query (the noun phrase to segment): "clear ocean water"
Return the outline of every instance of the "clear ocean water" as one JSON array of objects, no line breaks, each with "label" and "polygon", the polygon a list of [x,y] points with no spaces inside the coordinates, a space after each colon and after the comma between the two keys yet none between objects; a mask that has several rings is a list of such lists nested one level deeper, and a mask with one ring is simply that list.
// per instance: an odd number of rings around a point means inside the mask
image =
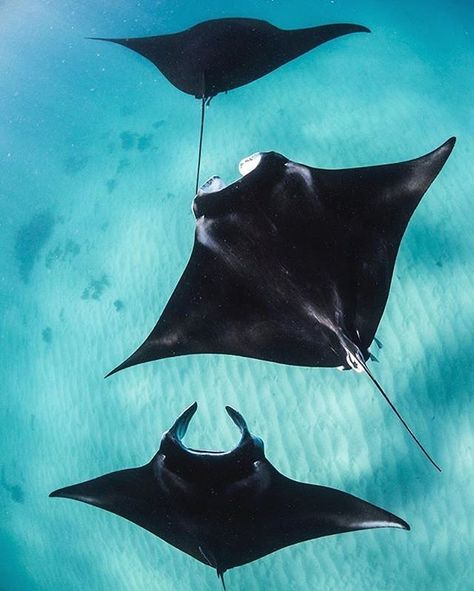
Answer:
[{"label": "clear ocean water", "polygon": [[[187,405],[197,399],[200,407],[185,440],[190,446],[224,450],[236,444],[239,435],[223,410],[226,403],[242,411],[252,431],[264,439],[269,460],[291,478],[341,488],[398,514],[409,522],[413,531],[387,530],[358,532],[299,544],[227,573],[229,590],[474,590],[473,545],[473,329],[474,241],[472,206],[474,191],[474,8],[471,2],[409,1],[209,0],[142,0],[137,2],[4,0],[0,4],[0,164],[0,309],[2,362],[0,366],[0,590],[5,591],[173,591],[181,589],[218,590],[216,573],[129,522],[84,504],[47,498],[51,490],[114,470],[146,463],[158,447],[161,435]],[[103,376],[139,345],[157,320],[189,257],[195,222],[191,211],[200,103],[175,89],[150,63],[121,47],[84,40],[88,36],[127,37],[175,32],[208,18],[246,16],[266,19],[286,29],[336,22],[355,22],[372,28],[372,35],[351,35],[328,43],[260,80],[215,99],[208,111],[202,179],[217,173],[229,182],[236,178],[239,159],[256,151],[276,150],[297,161],[332,169],[404,160],[424,154],[455,134],[459,138],[454,152],[416,212],[402,244],[387,308],[377,335],[384,345],[372,369],[444,471],[439,475],[420,454],[368,380],[352,372],[298,368],[223,356],[191,356],[139,366],[105,380]]]}]

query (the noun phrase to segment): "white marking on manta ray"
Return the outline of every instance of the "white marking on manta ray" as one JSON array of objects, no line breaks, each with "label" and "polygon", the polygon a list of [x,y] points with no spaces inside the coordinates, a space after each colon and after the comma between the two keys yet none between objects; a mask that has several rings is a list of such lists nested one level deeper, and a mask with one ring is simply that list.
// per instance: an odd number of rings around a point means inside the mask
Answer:
[{"label": "white marking on manta ray", "polygon": [[362,373],[364,371],[364,367],[362,365],[352,353],[346,350],[347,354],[346,359],[349,366],[358,373]]},{"label": "white marking on manta ray", "polygon": [[222,178],[217,175],[213,175],[202,185],[198,191],[197,195],[200,196],[200,195],[214,193],[220,191],[226,187],[226,185]]},{"label": "white marking on manta ray", "polygon": [[196,236],[198,241],[204,246],[208,248],[212,251],[218,253],[222,247],[212,238],[211,233],[212,227],[214,224],[213,220],[209,219],[203,215],[196,220]]},{"label": "white marking on manta ray", "polygon": [[261,153],[257,152],[241,160],[239,164],[239,171],[242,176],[244,176],[253,171],[259,165],[262,158]]},{"label": "white marking on manta ray", "polygon": [[313,189],[313,180],[309,169],[303,165],[292,162],[287,162],[285,165],[288,170],[291,174],[296,174],[300,176],[304,181],[308,187],[308,188]]},{"label": "white marking on manta ray", "polygon": [[405,529],[405,527],[401,524],[397,523],[393,521],[364,521],[359,524],[362,528],[367,529],[374,529],[386,527]]}]

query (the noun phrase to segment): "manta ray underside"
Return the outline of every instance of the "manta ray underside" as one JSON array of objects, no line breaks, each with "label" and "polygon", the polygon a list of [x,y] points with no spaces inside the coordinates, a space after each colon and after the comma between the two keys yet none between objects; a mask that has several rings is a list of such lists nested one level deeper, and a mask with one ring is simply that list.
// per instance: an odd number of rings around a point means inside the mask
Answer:
[{"label": "manta ray underside", "polygon": [[265,457],[263,442],[257,437],[251,435],[242,416],[231,407],[225,408],[241,433],[240,443],[230,452],[200,451],[186,448],[182,442],[189,423],[198,406],[195,402],[178,419],[170,430],[163,435],[159,451],[148,464],[141,467],[114,472],[86,482],[55,491],[49,496],[68,498],[84,502],[116,514],[140,526],[201,562],[215,569],[224,584],[223,576],[226,570],[249,563],[284,547],[320,537],[366,529],[388,527],[410,529],[405,521],[386,511],[344,492],[322,486],[300,483],[283,476]]},{"label": "manta ray underside", "polygon": [[245,175],[227,187],[218,176],[209,180],[194,199],[193,208],[196,219],[195,241],[189,263],[154,329],[139,349],[108,375],[140,363],[187,354],[208,353],[237,355],[293,365],[353,369],[367,373],[426,455],[432,461],[368,369],[369,351],[386,304],[398,249],[410,218],[422,197],[442,168],[453,148],[456,139],[452,138],[435,150],[419,158],[401,163],[341,170],[324,170],[296,163],[275,152],[256,154],[242,161],[240,167]]},{"label": "manta ray underside", "polygon": [[202,100],[196,193],[198,187],[206,104],[216,95],[242,86],[260,78],[320,45],[335,38],[358,32],[370,32],[368,28],[353,24],[332,24],[296,30],[283,30],[265,21],[245,18],[224,18],[203,22],[181,32],[151,37],[112,39],[97,38],[97,40],[113,42],[129,48],[151,61],[175,87],[184,92]]}]

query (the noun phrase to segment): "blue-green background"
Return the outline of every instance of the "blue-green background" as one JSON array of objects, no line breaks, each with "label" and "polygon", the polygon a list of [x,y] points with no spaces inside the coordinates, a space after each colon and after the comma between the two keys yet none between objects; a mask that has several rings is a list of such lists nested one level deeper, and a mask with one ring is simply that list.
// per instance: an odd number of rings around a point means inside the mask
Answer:
[{"label": "blue-green background", "polygon": [[[5,591],[172,591],[183,589],[215,590],[218,584],[214,572],[127,521],[80,503],[47,499],[51,489],[147,461],[158,447],[161,434],[194,399],[200,406],[185,442],[214,450],[234,445],[239,435],[223,411],[226,403],[239,409],[266,443],[267,456],[282,471],[295,479],[338,487],[393,511],[410,522],[413,531],[389,530],[361,532],[313,541],[284,550],[227,574],[230,590],[466,590],[474,588],[472,556],[473,299],[474,99],[473,6],[471,2],[346,0],[132,1],[4,0],[0,3],[0,346],[0,590]],[[150,63],[121,47],[84,40],[85,36],[139,36],[172,32],[209,18],[252,15],[289,29],[331,22],[355,22],[371,27],[373,34],[348,36],[326,44],[263,79],[215,99],[208,111],[202,178],[218,173],[230,183],[237,175],[237,161],[252,152],[272,149],[309,165],[338,168],[403,160],[426,153],[454,134],[459,137],[454,153],[416,212],[402,244],[388,305],[377,336],[384,344],[372,369],[443,469],[439,475],[420,454],[367,379],[351,372],[297,368],[222,356],[194,356],[139,366],[104,381],[102,376],[135,349],[150,331],[182,272],[192,247],[194,220],[191,212],[200,103],[172,87]]]}]

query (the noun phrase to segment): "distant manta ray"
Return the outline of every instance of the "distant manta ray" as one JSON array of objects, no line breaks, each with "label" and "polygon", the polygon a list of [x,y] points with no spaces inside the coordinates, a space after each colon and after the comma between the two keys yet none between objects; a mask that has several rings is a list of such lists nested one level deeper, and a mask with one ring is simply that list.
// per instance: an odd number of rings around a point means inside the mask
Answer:
[{"label": "distant manta ray", "polygon": [[439,470],[372,374],[366,363],[370,357],[369,348],[374,338],[387,301],[396,258],[402,238],[413,212],[451,153],[456,139],[452,138],[431,153],[408,162],[351,169],[325,170],[296,163],[275,152],[256,154],[242,161],[239,167],[244,176],[227,187],[219,177],[211,178],[196,195],[193,205],[196,222],[195,242],[188,265],[156,325],[144,343],[127,359],[109,374],[140,363],[187,354],[218,353],[243,356],[299,366],[336,367],[366,372],[429,460]]},{"label": "distant manta ray", "polygon": [[114,42],[135,51],[151,61],[175,87],[202,100],[202,107],[195,193],[198,191],[206,104],[216,95],[247,84],[267,74],[329,40],[355,32],[370,32],[367,27],[351,24],[334,24],[296,30],[282,30],[263,20],[240,18],[225,18],[203,22],[179,33],[148,37],[116,39],[92,38],[97,40]]},{"label": "distant manta ray", "polygon": [[263,441],[250,433],[243,417],[228,405],[226,411],[241,433],[241,440],[233,450],[218,452],[186,448],[182,441],[197,406],[195,402],[176,421],[172,428],[163,435],[160,447],[153,459],[143,466],[110,473],[91,480],[55,491],[49,496],[77,500],[116,514],[138,525],[204,564],[215,569],[224,586],[224,573],[228,570],[248,563],[291,545],[325,536],[376,528],[397,528],[410,530],[408,523],[391,513],[345,492],[323,486],[301,483],[283,476],[265,457]]}]

